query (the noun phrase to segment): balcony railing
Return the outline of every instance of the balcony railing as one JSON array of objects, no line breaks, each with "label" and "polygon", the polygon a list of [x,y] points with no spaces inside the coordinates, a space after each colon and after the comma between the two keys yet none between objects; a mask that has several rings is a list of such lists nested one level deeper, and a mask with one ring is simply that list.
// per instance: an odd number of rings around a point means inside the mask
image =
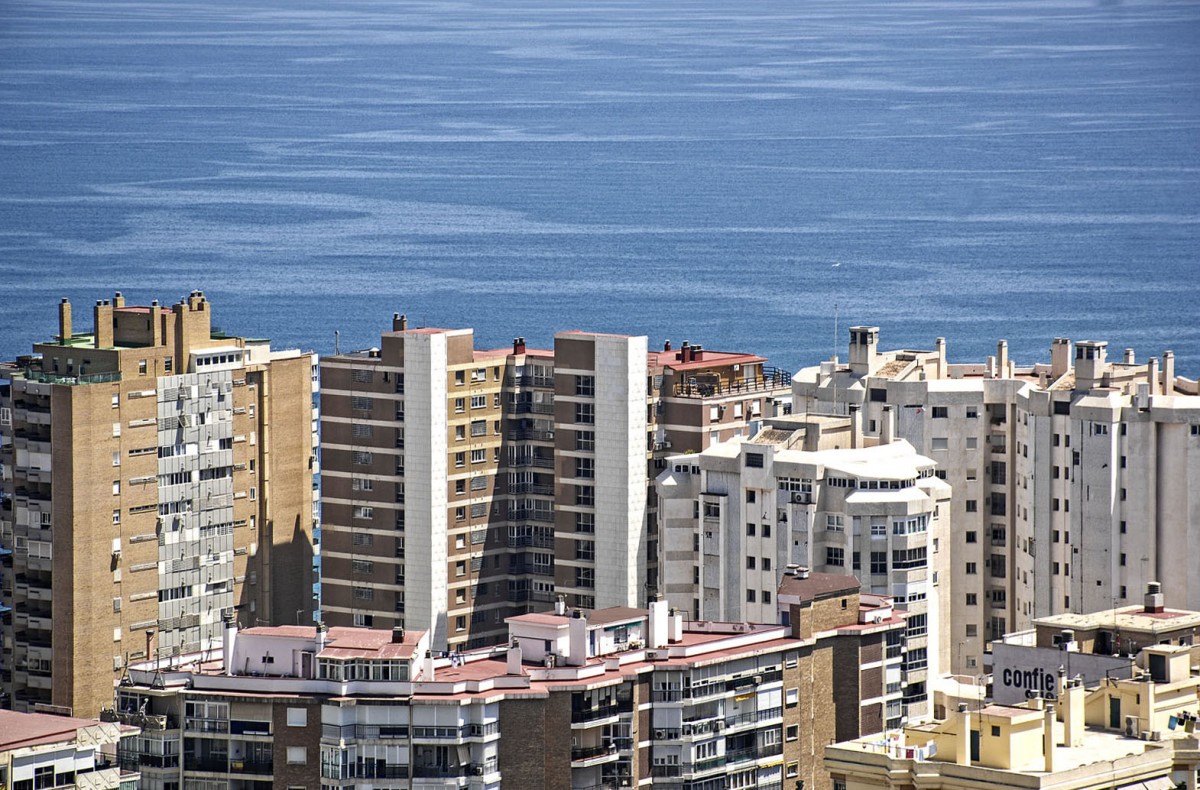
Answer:
[{"label": "balcony railing", "polygon": [[230,769],[230,764],[228,758],[204,757],[199,757],[188,754],[184,756],[184,771],[190,771],[228,773]]},{"label": "balcony railing", "polygon": [[581,723],[610,717],[625,713],[632,712],[633,708],[632,700],[618,701],[590,708],[578,709],[572,709],[571,723]]},{"label": "balcony railing", "polygon": [[725,727],[730,728],[737,727],[746,724],[759,722],[782,717],[782,707],[777,707],[755,712],[751,712],[725,718]]},{"label": "balcony railing", "polygon": [[121,380],[120,372],[84,374],[69,376],[35,370],[31,368],[26,368],[21,372],[26,380],[42,383],[74,385],[113,382],[117,382]]},{"label": "balcony railing", "polygon": [[571,761],[579,761],[603,757],[616,754],[616,747],[610,743],[589,747],[579,747],[571,749]]},{"label": "balcony railing", "polygon": [[673,392],[674,397],[684,397],[701,398],[763,391],[791,387],[791,374],[779,368],[765,366],[761,376],[748,380],[741,378],[732,379],[728,381],[722,380],[711,382],[690,378],[674,385]]}]

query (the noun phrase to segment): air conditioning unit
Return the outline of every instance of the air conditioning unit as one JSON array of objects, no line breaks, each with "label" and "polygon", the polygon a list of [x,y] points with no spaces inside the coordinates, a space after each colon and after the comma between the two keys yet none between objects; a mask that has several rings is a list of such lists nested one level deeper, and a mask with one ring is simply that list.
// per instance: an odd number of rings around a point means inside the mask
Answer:
[{"label": "air conditioning unit", "polygon": [[483,776],[485,773],[485,768],[482,766],[476,765],[478,766],[473,766],[472,773],[476,776]]},{"label": "air conditioning unit", "polygon": [[185,428],[190,427],[191,417],[189,414],[180,414],[178,418],[179,426]]},{"label": "air conditioning unit", "polygon": [[753,685],[761,685],[764,679],[762,675],[755,675],[752,679]]},{"label": "air conditioning unit", "polygon": [[1138,737],[1138,721],[1136,716],[1128,715],[1125,718],[1125,723],[1124,730],[1126,737]]},{"label": "air conditioning unit", "polygon": [[651,661],[656,660],[660,657],[657,651],[647,651],[645,656],[647,661]]},{"label": "air conditioning unit", "polygon": [[791,502],[794,504],[810,504],[811,495],[804,492],[793,492],[791,496]]},{"label": "air conditioning unit", "polygon": [[667,734],[665,730],[659,729],[654,731],[654,740],[663,740],[667,738]]}]

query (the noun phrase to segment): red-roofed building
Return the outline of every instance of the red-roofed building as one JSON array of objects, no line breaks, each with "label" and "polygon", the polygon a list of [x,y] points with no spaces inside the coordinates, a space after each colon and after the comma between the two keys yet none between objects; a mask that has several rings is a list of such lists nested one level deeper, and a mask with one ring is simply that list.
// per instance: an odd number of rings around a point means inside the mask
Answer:
[{"label": "red-roofed building", "polygon": [[139,777],[137,771],[118,766],[117,754],[119,741],[137,736],[138,727],[54,715],[0,710],[0,787],[16,790],[35,790],[39,788],[77,787],[98,790],[113,790],[136,787]]},{"label": "red-roofed building", "polygon": [[900,618],[877,618],[879,601],[864,610],[878,622],[861,622],[856,585],[842,585],[840,598],[823,593],[795,605],[794,625],[769,625],[690,621],[658,600],[647,609],[621,607],[584,611],[566,606],[507,617],[507,638],[495,646],[459,653],[432,652],[428,631],[282,627],[228,628],[221,654],[184,656],[174,666],[135,665],[119,691],[112,719],[138,723],[148,733],[122,756],[142,766],[144,787],[201,786],[208,788],[449,787],[485,790],[508,787],[560,790],[654,786],[680,787],[735,786],[780,790],[801,781],[814,790],[830,787],[819,765],[827,742],[871,733],[882,726],[883,703],[869,679],[882,683],[889,634],[904,630]]}]

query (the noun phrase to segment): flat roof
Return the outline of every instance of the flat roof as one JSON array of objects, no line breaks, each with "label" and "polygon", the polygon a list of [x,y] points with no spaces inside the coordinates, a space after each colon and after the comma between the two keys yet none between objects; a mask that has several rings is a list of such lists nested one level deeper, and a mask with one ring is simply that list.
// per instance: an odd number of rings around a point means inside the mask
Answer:
[{"label": "flat roof", "polygon": [[74,740],[79,729],[101,725],[99,721],[36,713],[24,713],[7,710],[0,710],[0,752],[33,746]]},{"label": "flat roof", "polygon": [[1200,627],[1200,612],[1185,610],[1165,609],[1161,612],[1145,612],[1143,605],[1130,606],[1084,614],[1067,613],[1037,618],[1033,622],[1036,627],[1091,629],[1105,629],[1140,631],[1155,633]]}]

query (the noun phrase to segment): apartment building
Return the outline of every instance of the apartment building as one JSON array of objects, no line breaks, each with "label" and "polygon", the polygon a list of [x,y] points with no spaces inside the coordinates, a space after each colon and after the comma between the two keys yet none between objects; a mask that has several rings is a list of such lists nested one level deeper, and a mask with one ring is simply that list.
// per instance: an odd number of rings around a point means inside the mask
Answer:
[{"label": "apartment building", "polygon": [[134,665],[106,717],[143,728],[142,735],[123,744],[122,761],[141,770],[143,787],[265,788],[459,788],[535,787],[556,790],[649,786],[673,788],[751,787],[776,790],[803,780],[809,788],[829,788],[819,765],[828,737],[853,738],[883,726],[881,696],[889,634],[903,634],[903,620],[872,605],[860,610],[855,579],[797,581],[791,627],[688,621],[658,600],[647,610],[620,606],[583,613],[559,602],[554,610],[508,617],[508,639],[496,646],[464,652],[431,652],[431,634],[425,631],[283,626],[239,630],[230,622],[221,654],[183,656],[171,666]]},{"label": "apartment building", "polygon": [[643,604],[657,585],[657,526],[648,477],[675,442],[697,447],[747,431],[754,420],[777,409],[773,397],[786,398],[788,380],[752,355],[710,353],[689,345],[680,351],[647,352],[646,338],[575,331],[557,333],[552,350],[529,348],[522,337],[505,349],[476,350],[471,329],[412,329],[399,313],[378,347],[323,359],[323,364],[324,608],[331,625],[429,628],[436,647],[482,646],[504,638],[506,617],[537,609],[564,593],[572,605],[587,609]]},{"label": "apartment building", "polygon": [[732,440],[695,454],[673,456],[657,481],[662,536],[659,562],[668,601],[698,618],[772,622],[775,618],[774,591],[788,569],[800,567],[830,573],[851,573],[860,579],[863,593],[888,596],[907,612],[910,639],[906,664],[912,686],[913,716],[925,713],[925,681],[949,666],[951,643],[940,636],[951,632],[948,610],[941,602],[950,595],[950,557],[944,549],[951,537],[951,488],[935,476],[935,463],[886,431],[868,447],[849,418],[795,415],[766,421],[766,426],[750,440]]},{"label": "apartment building", "polygon": [[74,333],[70,302],[59,304],[59,337],[34,346],[32,354],[0,368],[0,542],[10,553],[2,591],[4,604],[13,610],[4,621],[4,689],[12,708],[94,716],[111,701],[111,687],[128,661],[187,653],[219,646],[222,613],[235,612],[244,622],[289,623],[310,619],[313,608],[313,534],[317,505],[313,484],[316,426],[314,419],[315,356],[297,351],[273,351],[267,341],[230,336],[211,325],[211,304],[198,290],[174,305],[127,306],[122,296],[96,302],[91,332]]},{"label": "apartment building", "polygon": [[1004,340],[984,363],[949,364],[945,340],[938,338],[934,351],[880,351],[878,327],[851,327],[848,365],[835,359],[798,372],[793,381],[794,410],[850,413],[868,437],[883,431],[886,408],[895,414],[895,434],[935,461],[953,489],[952,576],[953,672],[978,674],[987,641],[1028,627],[1034,617],[1109,609],[1137,597],[1150,580],[1159,580],[1186,608],[1200,608],[1200,593],[1191,559],[1200,548],[1200,390],[1196,382],[1175,375],[1172,352],[1139,364],[1130,348],[1119,361],[1109,361],[1105,342],[1054,339],[1050,362],[1021,367],[1009,358]]},{"label": "apartment building", "polygon": [[1066,788],[1070,790],[1101,790],[1136,787],[1146,790],[1196,789],[1200,754],[1195,733],[1200,679],[1189,672],[1188,647],[1156,646],[1143,651],[1147,660],[1160,665],[1161,675],[1143,671],[1136,679],[1108,680],[1092,690],[1070,677],[1059,675],[1055,690],[1013,705],[962,703],[942,721],[909,727],[885,738],[869,737],[829,746],[824,760],[835,788],[850,790],[911,787],[922,784],[950,788]]},{"label": "apartment building", "polygon": [[36,790],[40,788],[88,788],[94,790],[135,790],[138,786],[139,775],[118,765],[117,753],[120,740],[135,737],[138,731],[136,727],[54,715],[0,710],[0,787],[16,790]]}]

